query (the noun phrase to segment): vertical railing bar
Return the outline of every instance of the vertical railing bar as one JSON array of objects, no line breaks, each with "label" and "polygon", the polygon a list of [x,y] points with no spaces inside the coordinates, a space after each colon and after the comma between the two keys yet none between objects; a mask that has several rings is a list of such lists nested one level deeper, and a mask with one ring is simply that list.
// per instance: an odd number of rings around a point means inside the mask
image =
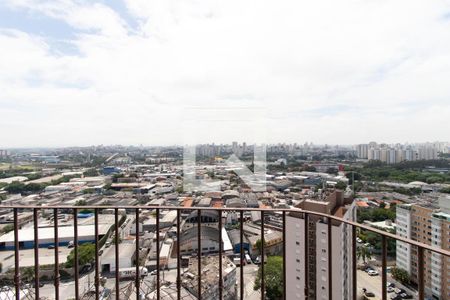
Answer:
[{"label": "vertical railing bar", "polygon": [[78,223],[77,216],[78,212],[76,207],[73,209],[73,213],[74,221],[73,219],[74,229],[74,265],[75,285],[75,299],[79,299],[79,268],[78,247]]},{"label": "vertical railing bar", "polygon": [[222,266],[222,260],[223,244],[222,239],[223,241],[222,232],[222,210],[219,210],[218,212],[219,226],[219,300],[222,300],[223,296],[223,277],[222,271],[223,273]]},{"label": "vertical railing bar", "polygon": [[286,257],[286,211],[283,211],[282,214],[283,231],[282,235],[283,233],[282,239],[283,237],[283,299],[286,300],[287,298],[287,273],[286,266],[287,268]]},{"label": "vertical railing bar", "polygon": [[418,299],[425,299],[424,288],[424,250],[423,248],[419,246],[418,249]]},{"label": "vertical railing bar", "polygon": [[264,255],[264,246],[265,242],[264,231],[264,211],[261,211],[261,252],[261,261],[260,259],[261,265],[261,299],[264,300],[265,298],[265,276],[264,271],[265,267],[264,266],[265,262]]},{"label": "vertical railing bar", "polygon": [[198,264],[198,299],[201,300],[202,298],[202,287],[201,282],[202,278],[201,269],[201,255],[202,251],[201,246],[201,211],[200,208],[197,212],[197,244],[198,250],[197,248]]},{"label": "vertical railing bar", "polygon": [[387,268],[386,270],[387,264],[387,239],[385,235],[382,235],[382,300],[387,300]]},{"label": "vertical railing bar", "polygon": [[160,298],[160,212],[159,208],[156,208],[156,247],[157,251],[156,255],[157,265],[157,278],[156,287],[157,291],[156,292],[157,296],[157,300],[161,299]]},{"label": "vertical railing bar", "polygon": [[140,271],[140,256],[139,235],[140,235],[139,228],[139,208],[136,208],[135,212],[136,236],[136,273],[135,278],[136,298],[138,300],[140,300],[140,280],[141,276]]},{"label": "vertical railing bar", "polygon": [[35,298],[38,299],[40,298],[39,295],[40,290],[39,285],[39,241],[38,228],[39,230],[38,223],[38,211],[35,207],[33,210],[34,234],[34,261],[35,265],[34,272],[35,279],[34,277],[35,293]]},{"label": "vertical railing bar", "polygon": [[98,212],[98,208],[94,208],[94,222],[95,242],[95,277],[94,281],[95,291],[95,300],[99,300],[99,296],[100,292],[99,290],[100,286],[100,280],[99,275],[100,277],[99,266],[99,245],[98,241],[99,233],[98,229],[99,223]]},{"label": "vertical railing bar", "polygon": [[55,276],[54,280],[55,290],[55,300],[59,300],[59,279],[60,281],[59,272],[59,245],[58,224],[58,209],[54,207],[54,253],[55,257],[54,262],[55,260]]},{"label": "vertical railing bar", "polygon": [[14,208],[13,212],[14,232],[14,254],[15,260],[14,275],[15,295],[15,299],[18,300],[20,299],[20,268],[19,259],[20,261],[19,252],[19,246],[20,248],[18,230],[19,230],[18,221],[18,209]]},{"label": "vertical railing bar", "polygon": [[244,299],[244,258],[243,239],[243,212],[241,209],[240,214],[240,298],[241,300]]},{"label": "vertical railing bar", "polygon": [[332,289],[333,291],[332,285],[333,287],[332,278],[333,280],[332,271],[332,222],[331,218],[328,217],[327,224],[328,222],[327,226],[328,250],[328,259],[327,257],[328,263],[328,300],[332,300]]},{"label": "vertical railing bar", "polygon": [[181,268],[180,243],[180,237],[181,217],[181,213],[180,209],[177,209],[177,233],[176,231],[177,237],[177,300],[181,300]]},{"label": "vertical railing bar", "polygon": [[304,216],[304,246],[305,264],[304,285],[304,295],[305,299],[308,299],[309,295],[309,215],[305,211]]},{"label": "vertical railing bar", "polygon": [[116,300],[120,300],[120,283],[119,262],[119,233],[118,208],[115,208],[114,219],[115,223],[115,285],[116,297],[115,295]]},{"label": "vertical railing bar", "polygon": [[352,299],[355,300],[357,299],[357,247],[356,240],[357,236],[356,227],[352,225],[352,295]]}]

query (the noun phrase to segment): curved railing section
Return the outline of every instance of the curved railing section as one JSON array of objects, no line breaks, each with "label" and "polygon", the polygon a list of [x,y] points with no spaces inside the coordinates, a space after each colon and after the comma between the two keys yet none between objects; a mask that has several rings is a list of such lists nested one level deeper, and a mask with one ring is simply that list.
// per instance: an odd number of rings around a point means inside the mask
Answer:
[{"label": "curved railing section", "polygon": [[[101,272],[99,268],[99,254],[101,245],[99,239],[99,211],[106,209],[114,209],[114,223],[112,227],[114,232],[114,243],[119,246],[115,248],[115,264],[119,267],[119,250],[120,246],[119,229],[119,210],[135,210],[136,238],[136,254],[140,249],[139,224],[141,210],[154,210],[156,215],[156,244],[160,246],[160,211],[165,210],[177,210],[177,228],[176,233],[177,241],[180,241],[180,225],[182,220],[181,211],[196,211],[198,216],[207,211],[217,211],[219,218],[219,240],[222,241],[223,213],[228,212],[239,212],[240,252],[241,267],[245,258],[243,245],[243,213],[256,211],[261,213],[261,262],[260,266],[261,278],[265,276],[264,257],[265,214],[282,213],[283,261],[284,299],[289,288],[286,283],[286,250],[286,217],[290,214],[301,215],[304,222],[304,246],[305,272],[304,277],[305,295],[308,295],[309,280],[308,275],[308,258],[309,220],[312,216],[326,221],[328,230],[327,241],[329,249],[331,249],[332,239],[332,222],[349,225],[352,233],[352,251],[350,255],[352,260],[352,299],[357,299],[357,261],[356,248],[357,229],[368,231],[378,234],[382,237],[382,300],[387,299],[386,285],[387,281],[387,239],[392,239],[406,243],[418,248],[418,299],[424,299],[424,251],[429,251],[450,258],[450,251],[435,247],[380,230],[357,222],[322,213],[294,208],[286,209],[234,208],[158,206],[7,206],[1,205],[1,209],[12,209],[14,220],[14,276],[15,298],[20,300],[20,291],[23,284],[21,279],[20,268],[20,248],[18,215],[20,211],[33,211],[34,240],[39,241],[38,226],[39,210],[53,210],[54,220],[54,252],[55,256],[54,273],[54,285],[55,299],[62,299],[59,291],[60,285],[59,265],[58,210],[72,210],[74,219],[74,264],[75,298],[80,299],[78,224],[78,211],[83,210],[92,210],[94,214],[95,238],[95,267],[94,273],[95,299],[101,299],[100,287],[101,283]],[[159,255],[160,249],[156,250],[156,278],[155,299],[161,299],[160,285],[161,281],[160,272],[161,268]],[[197,263],[200,271],[202,258],[201,235],[201,218],[197,217]],[[177,292],[177,299],[181,299],[181,260],[180,247],[177,246],[177,278],[176,282]],[[332,290],[333,275],[332,270],[332,253],[328,250],[328,281],[329,299],[333,299]],[[34,279],[34,298],[38,300],[40,296],[39,268],[35,268]],[[136,299],[140,299],[140,264],[136,262],[135,279]],[[223,298],[222,255],[219,255],[219,299]],[[240,286],[239,291],[240,299],[244,299],[244,275],[243,268],[240,268]],[[120,273],[115,271],[115,298],[119,300]],[[39,267],[39,242],[34,242],[34,257],[35,265]],[[261,279],[261,299],[265,299],[265,281]],[[202,275],[198,272],[198,290],[201,291]],[[223,246],[221,241],[219,245],[219,253],[223,254]],[[201,299],[203,293],[199,292],[198,298]]]}]

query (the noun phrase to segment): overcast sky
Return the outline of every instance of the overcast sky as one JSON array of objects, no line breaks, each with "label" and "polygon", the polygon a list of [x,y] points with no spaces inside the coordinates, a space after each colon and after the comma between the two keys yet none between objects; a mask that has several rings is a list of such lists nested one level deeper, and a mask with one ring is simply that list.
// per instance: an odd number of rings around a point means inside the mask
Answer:
[{"label": "overcast sky", "polygon": [[390,142],[450,140],[450,2],[433,0],[316,0],[312,1],[212,0],[85,0],[1,0],[0,9],[0,147],[93,145],[98,144],[133,144],[156,145],[183,143],[187,137],[203,142],[257,141],[344,144],[374,141]]}]

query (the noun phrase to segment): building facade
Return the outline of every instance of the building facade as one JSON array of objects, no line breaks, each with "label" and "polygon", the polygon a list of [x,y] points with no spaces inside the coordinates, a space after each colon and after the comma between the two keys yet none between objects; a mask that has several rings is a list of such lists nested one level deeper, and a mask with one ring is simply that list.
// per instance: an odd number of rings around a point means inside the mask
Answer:
[{"label": "building facade", "polygon": [[[333,278],[332,289],[333,299],[349,299],[352,292],[352,259],[351,255],[352,239],[352,231],[350,226],[339,223],[332,223],[332,246],[330,250],[328,243],[328,225],[326,219],[309,216],[308,231],[308,266],[307,271],[309,283],[308,298],[315,299],[329,299],[328,274],[328,252],[332,251],[332,274]],[[302,215],[291,213],[286,218],[286,261],[291,262],[286,265],[287,279],[287,285],[290,287],[287,292],[287,299],[305,299],[305,223]],[[320,200],[305,200],[298,206],[302,209],[335,215],[350,220],[356,220],[356,209],[354,204],[345,202],[341,191],[337,191]]]},{"label": "building facade", "polygon": [[[409,238],[413,240],[447,250],[450,250],[450,221],[449,196],[440,200],[439,206],[419,204],[401,205],[397,207],[397,234],[403,237]],[[427,296],[436,299],[445,300],[450,299],[450,259],[429,251],[424,251],[424,274],[425,292]],[[419,279],[418,272],[418,251],[417,247],[411,246],[397,240],[397,267],[404,269],[409,273],[412,281],[417,284]]]}]

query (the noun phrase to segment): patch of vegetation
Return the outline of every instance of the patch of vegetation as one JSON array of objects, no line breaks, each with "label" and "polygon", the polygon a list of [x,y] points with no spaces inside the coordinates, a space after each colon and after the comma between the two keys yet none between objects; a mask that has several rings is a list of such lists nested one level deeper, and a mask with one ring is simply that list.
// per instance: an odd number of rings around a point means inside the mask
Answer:
[{"label": "patch of vegetation", "polygon": [[403,269],[395,267],[396,268],[392,268],[391,273],[393,278],[404,284],[409,284],[410,282],[410,277],[407,271]]},{"label": "patch of vegetation", "polygon": [[[95,256],[95,245],[91,243],[86,243],[88,244],[83,244],[78,247],[78,259],[79,265],[83,265],[94,262]],[[66,268],[70,268],[74,267],[75,261],[75,254],[73,249],[68,256],[65,264]]]},{"label": "patch of vegetation", "polygon": [[12,224],[8,224],[6,225],[1,229],[1,233],[5,234],[13,230],[14,230],[14,225]]},{"label": "patch of vegetation", "polygon": [[381,208],[370,208],[362,209],[358,210],[357,221],[359,223],[363,223],[364,221],[377,222],[386,220],[390,220],[395,221],[396,217],[395,206],[393,206],[389,209]]},{"label": "patch of vegetation", "polygon": [[[450,161],[443,159],[438,160],[429,160],[407,161],[396,164],[388,165],[379,161],[371,161],[367,163],[361,168],[357,170],[358,173],[355,172],[355,180],[380,181],[387,180],[408,183],[414,181],[420,181],[428,183],[450,183],[450,174],[439,174],[428,172],[426,168],[432,166],[438,168],[450,168]],[[351,178],[351,173],[348,173],[349,178]],[[358,179],[356,174],[359,174]]]},{"label": "patch of vegetation", "polygon": [[[368,243],[373,246],[374,253],[381,253],[382,251],[382,239],[381,235],[370,231],[366,231],[362,230],[359,234],[359,236],[363,242],[364,243]],[[389,256],[394,257],[396,256],[396,241],[393,239],[389,239],[388,237],[387,242],[387,251]],[[390,232],[393,233],[395,232]]]},{"label": "patch of vegetation", "polygon": [[[282,299],[283,295],[283,258],[280,256],[269,256],[266,263],[264,267],[264,279],[266,293],[266,297],[271,300],[275,300]],[[260,268],[255,279],[254,290],[259,290],[261,287],[261,270]]]}]

